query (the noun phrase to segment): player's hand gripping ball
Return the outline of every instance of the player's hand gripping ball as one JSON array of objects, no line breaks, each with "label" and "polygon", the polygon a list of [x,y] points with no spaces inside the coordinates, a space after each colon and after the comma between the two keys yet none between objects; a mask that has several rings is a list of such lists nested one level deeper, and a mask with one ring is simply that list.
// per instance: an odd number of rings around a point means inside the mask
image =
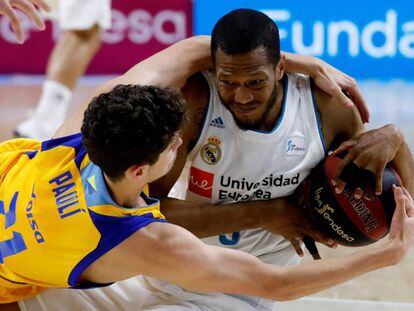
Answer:
[{"label": "player's hand gripping ball", "polygon": [[357,200],[354,196],[355,189],[359,187],[365,191],[373,193],[374,183],[373,174],[366,170],[360,169],[353,163],[347,167],[341,177],[346,183],[346,188],[341,194],[337,194],[331,180],[341,159],[331,155],[324,159],[312,172],[305,184],[306,200],[306,206],[311,218],[320,230],[343,246],[361,246],[373,243],[384,237],[389,231],[391,222],[395,207],[392,185],[401,186],[399,175],[391,168],[385,168],[382,181],[383,191],[380,196],[375,196],[370,200],[363,198]]}]

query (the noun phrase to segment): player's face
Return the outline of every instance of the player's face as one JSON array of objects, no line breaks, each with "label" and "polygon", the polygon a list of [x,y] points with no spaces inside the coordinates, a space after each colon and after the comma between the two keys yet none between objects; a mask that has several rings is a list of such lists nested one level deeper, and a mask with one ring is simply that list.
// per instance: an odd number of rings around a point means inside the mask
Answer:
[{"label": "player's face", "polygon": [[220,98],[225,106],[232,114],[239,127],[243,129],[264,129],[263,126],[269,116],[269,113],[276,104],[277,94],[277,86],[276,69],[275,65],[268,60],[264,47],[259,47],[251,51],[243,54],[227,55],[219,48],[216,53],[216,62],[215,66]]},{"label": "player's face", "polygon": [[180,137],[178,133],[173,137],[170,143],[166,149],[160,154],[158,161],[149,167],[148,183],[156,180],[167,174],[170,169],[172,168],[177,156],[177,151],[179,147],[182,143],[182,139]]}]

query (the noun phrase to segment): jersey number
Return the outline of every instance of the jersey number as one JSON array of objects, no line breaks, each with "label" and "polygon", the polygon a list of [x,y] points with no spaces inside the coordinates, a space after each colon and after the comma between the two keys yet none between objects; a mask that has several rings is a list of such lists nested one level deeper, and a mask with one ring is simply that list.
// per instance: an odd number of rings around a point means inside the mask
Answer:
[{"label": "jersey number", "polygon": [[239,242],[240,238],[240,233],[238,232],[233,232],[231,235],[231,239],[228,238],[227,235],[220,235],[219,238],[220,243],[224,245],[235,245]]},{"label": "jersey number", "polygon": [[[23,251],[27,248],[22,235],[20,233],[13,231],[13,237],[8,240],[0,242],[0,263],[4,263],[4,258],[10,256],[14,255]],[[7,213],[4,207],[4,202],[0,200],[0,218],[3,214],[5,217],[5,230],[15,224],[16,220],[16,205],[18,196],[18,192],[16,192],[13,197],[10,203],[9,208]]]}]

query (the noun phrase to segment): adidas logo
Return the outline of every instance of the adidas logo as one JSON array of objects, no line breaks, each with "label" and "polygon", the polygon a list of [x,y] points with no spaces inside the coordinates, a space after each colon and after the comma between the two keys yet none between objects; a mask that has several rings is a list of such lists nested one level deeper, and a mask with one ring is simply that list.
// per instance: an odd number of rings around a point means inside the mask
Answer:
[{"label": "adidas logo", "polygon": [[225,127],[224,123],[221,117],[218,117],[214,119],[209,123],[210,128],[211,127],[215,127],[224,129]]}]

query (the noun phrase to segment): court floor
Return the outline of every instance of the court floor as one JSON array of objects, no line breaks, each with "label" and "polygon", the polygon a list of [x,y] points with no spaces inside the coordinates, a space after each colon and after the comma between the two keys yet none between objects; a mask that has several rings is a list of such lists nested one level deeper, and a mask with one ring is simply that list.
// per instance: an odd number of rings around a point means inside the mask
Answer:
[{"label": "court floor", "polygon": [[[410,254],[400,265],[373,272],[316,295],[311,300],[304,303],[310,307],[319,297],[326,298],[339,298],[343,299],[385,301],[409,303],[409,310],[414,302],[414,253],[412,249]],[[401,81],[386,82],[364,81],[359,84],[369,104],[372,114],[370,127],[376,127],[389,123],[395,123],[402,129],[411,148],[414,144],[414,105],[412,101],[414,97],[414,84]],[[42,78],[44,77],[4,76],[0,78],[0,141],[11,138],[15,126],[27,116],[34,108],[40,95]],[[87,99],[93,89],[109,77],[83,78],[75,92],[70,111],[74,110],[82,101]],[[328,258],[340,256],[357,250],[346,248],[341,248],[334,250],[320,247],[322,256]],[[326,310],[332,310],[328,302]],[[292,305],[291,311],[298,310]],[[312,260],[306,256],[305,261]],[[369,310],[357,308],[352,310]],[[343,310],[336,307],[337,311]]]}]

